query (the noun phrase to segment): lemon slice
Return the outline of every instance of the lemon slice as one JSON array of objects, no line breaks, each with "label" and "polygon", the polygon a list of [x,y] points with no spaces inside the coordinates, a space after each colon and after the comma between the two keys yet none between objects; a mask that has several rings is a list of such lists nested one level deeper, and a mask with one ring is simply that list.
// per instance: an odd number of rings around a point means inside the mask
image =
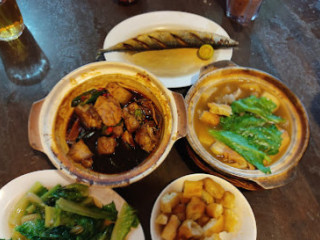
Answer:
[{"label": "lemon slice", "polygon": [[214,54],[214,50],[212,46],[208,44],[205,44],[203,45],[199,48],[198,53],[199,58],[204,59],[202,60],[207,60],[211,58],[212,58],[213,54]]}]

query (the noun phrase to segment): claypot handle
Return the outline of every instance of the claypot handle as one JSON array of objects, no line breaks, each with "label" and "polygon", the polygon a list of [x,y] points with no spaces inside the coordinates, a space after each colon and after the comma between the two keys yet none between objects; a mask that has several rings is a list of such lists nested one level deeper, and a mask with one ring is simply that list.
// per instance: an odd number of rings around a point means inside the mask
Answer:
[{"label": "claypot handle", "polygon": [[268,176],[270,177],[256,179],[252,179],[252,181],[256,182],[259,185],[264,189],[271,189],[283,186],[289,183],[294,180],[297,174],[297,169],[295,165],[294,167],[283,173],[281,173],[272,177]]},{"label": "claypot handle", "polygon": [[39,128],[39,116],[41,111],[42,105],[45,99],[43,99],[33,103],[30,111],[28,123],[28,131],[29,143],[33,149],[43,152],[44,152],[43,147],[41,143]]},{"label": "claypot handle", "polygon": [[199,78],[200,78],[206,74],[217,69],[221,68],[230,67],[234,67],[239,66],[233,62],[229,60],[222,60],[220,61],[214,62],[204,66],[200,68]]},{"label": "claypot handle", "polygon": [[178,121],[177,138],[176,140],[186,136],[187,132],[187,115],[185,102],[183,97],[182,94],[175,92],[172,91],[173,96],[177,107]]}]

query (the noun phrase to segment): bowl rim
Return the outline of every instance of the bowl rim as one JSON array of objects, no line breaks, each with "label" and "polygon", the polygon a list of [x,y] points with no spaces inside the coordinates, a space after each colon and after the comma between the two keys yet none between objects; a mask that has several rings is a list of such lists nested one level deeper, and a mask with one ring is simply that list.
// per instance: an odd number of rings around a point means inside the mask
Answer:
[{"label": "bowl rim", "polygon": [[[196,83],[189,90],[185,98],[187,106],[188,122],[188,129],[187,140],[192,148],[205,162],[218,171],[234,177],[245,179],[255,182],[264,188],[267,189],[278,187],[286,184],[292,180],[296,173],[295,168],[301,159],[308,146],[310,135],[308,114],[303,104],[297,96],[282,82],[279,79],[272,75],[263,71],[254,68],[242,67],[234,64],[232,65],[228,65],[224,67],[216,68],[203,74]],[[193,102],[198,93],[198,91],[202,84],[205,84],[211,76],[219,76],[221,82],[225,71],[228,74],[231,70],[234,74],[238,71],[249,75],[253,73],[258,74],[260,80],[264,83],[270,84],[285,95],[295,110],[301,124],[302,136],[299,142],[299,147],[296,151],[296,156],[287,165],[279,167],[279,160],[271,165],[271,169],[278,165],[278,171],[273,172],[270,174],[265,174],[258,170],[242,170],[227,165],[215,158],[210,154],[205,154],[202,152],[207,152],[202,146],[197,137],[194,133],[193,128],[190,124],[193,123],[192,116],[190,116],[190,108],[194,106],[198,102]],[[206,158],[210,156],[210,161]],[[288,152],[289,148],[284,155]]]}]

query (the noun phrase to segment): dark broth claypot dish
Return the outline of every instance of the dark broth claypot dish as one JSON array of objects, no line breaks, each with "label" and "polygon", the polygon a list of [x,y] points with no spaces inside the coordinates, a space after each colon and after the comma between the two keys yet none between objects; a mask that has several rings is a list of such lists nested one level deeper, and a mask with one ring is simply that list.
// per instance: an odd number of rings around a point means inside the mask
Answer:
[{"label": "dark broth claypot dish", "polygon": [[308,116],[301,102],[281,81],[266,73],[255,69],[240,67],[229,61],[222,61],[207,66],[202,69],[199,80],[192,87],[186,96],[188,125],[188,132],[187,139],[196,155],[217,172],[227,177],[252,182],[262,188],[267,189],[278,187],[288,183],[295,175],[295,168],[307,147],[309,138]]},{"label": "dark broth claypot dish", "polygon": [[104,62],[99,62],[86,65],[75,70],[63,78],[52,90],[46,98],[33,104],[29,119],[29,141],[32,147],[45,153],[56,167],[69,176],[84,182],[115,187],[124,186],[141,179],[158,167],[165,158],[176,140],[186,135],[186,117],[184,101],[181,95],[170,91],[162,85],[160,81],[144,70],[127,64]]}]

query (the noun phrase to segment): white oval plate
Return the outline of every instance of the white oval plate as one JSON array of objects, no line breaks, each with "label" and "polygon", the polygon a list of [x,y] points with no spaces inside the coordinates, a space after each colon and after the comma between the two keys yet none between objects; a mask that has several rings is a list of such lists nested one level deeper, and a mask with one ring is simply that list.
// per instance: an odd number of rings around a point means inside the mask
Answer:
[{"label": "white oval plate", "polygon": [[[179,49],[156,51],[151,51],[133,54],[117,52],[105,53],[106,61],[125,62],[141,66],[156,75],[163,83],[166,87],[171,88],[183,87],[191,85],[198,79],[199,71],[200,67],[214,61],[227,60],[231,60],[233,48],[215,50],[213,58],[209,61],[201,61],[196,55],[197,49]],[[121,42],[140,34],[156,30],[173,29],[181,29],[202,31],[213,32],[224,36],[229,37],[226,31],[218,24],[204,17],[190,13],[175,11],[159,11],[142,14],[132,17],[125,20],[116,25],[107,35],[104,42],[103,48],[107,48]]]},{"label": "white oval plate", "polygon": [[[40,170],[42,171],[37,171],[26,174],[14,179],[5,185],[0,191],[0,238],[10,239],[11,235],[11,230],[9,229],[8,222],[9,216],[14,206],[21,196],[29,189],[30,189],[35,182],[38,181],[46,187],[51,188],[57,184],[66,185],[74,182],[74,180],[69,179],[57,170]],[[117,209],[119,211],[125,201],[121,196],[111,189],[106,187],[92,186],[90,189],[90,195],[94,197],[103,204],[107,204],[114,201]],[[136,229],[132,229],[128,236],[128,240],[145,240],[143,230],[141,224]]]},{"label": "white oval plate", "polygon": [[238,216],[239,222],[238,229],[236,232],[228,234],[227,238],[221,240],[229,239],[227,240],[256,240],[257,234],[256,224],[254,215],[252,210],[248,202],[241,192],[235,187],[231,184],[225,180],[209,174],[191,174],[182,177],[175,180],[171,183],[161,192],[156,201],[153,207],[150,222],[150,229],[151,235],[153,240],[161,240],[160,233],[160,226],[157,224],[155,224],[155,218],[159,215],[160,211],[160,200],[166,193],[174,191],[182,192],[183,188],[184,181],[188,180],[193,181],[200,180],[208,177],[218,183],[227,191],[232,192],[235,196],[235,204],[234,213]]}]

